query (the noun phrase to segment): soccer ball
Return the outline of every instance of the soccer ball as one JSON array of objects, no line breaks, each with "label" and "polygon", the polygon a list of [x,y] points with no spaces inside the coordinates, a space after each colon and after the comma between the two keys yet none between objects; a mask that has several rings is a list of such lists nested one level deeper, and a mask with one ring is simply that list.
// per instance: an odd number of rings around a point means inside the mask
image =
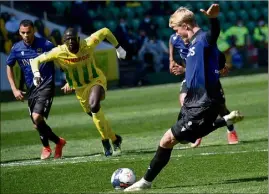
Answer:
[{"label": "soccer ball", "polygon": [[136,177],[134,173],[131,169],[127,168],[119,168],[112,174],[111,181],[112,186],[117,190],[121,190],[126,188],[130,186],[136,181]]}]

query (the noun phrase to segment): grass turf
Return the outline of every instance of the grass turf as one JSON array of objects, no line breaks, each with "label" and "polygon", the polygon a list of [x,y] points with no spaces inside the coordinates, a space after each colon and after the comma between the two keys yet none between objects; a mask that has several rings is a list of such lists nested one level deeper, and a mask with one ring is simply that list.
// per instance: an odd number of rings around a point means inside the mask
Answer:
[{"label": "grass turf", "polygon": [[[74,95],[55,98],[48,122],[56,134],[65,138],[68,142],[64,150],[64,159],[55,161],[53,159],[46,161],[39,161],[41,147],[37,132],[32,128],[32,124],[28,114],[27,103],[14,102],[1,104],[1,193],[80,193],[115,192],[110,183],[110,177],[117,168],[125,167],[132,168],[135,172],[138,178],[142,177],[154,154],[162,134],[175,122],[179,110],[178,103],[178,96],[179,84],[169,84],[157,86],[131,89],[108,91],[106,99],[102,104],[103,109],[113,128],[117,133],[121,134],[124,139],[122,147],[123,156],[115,158],[106,158],[101,154],[102,148],[99,135],[91,120],[83,111]],[[225,91],[227,104],[230,110],[239,109],[245,116],[245,120],[235,125],[241,143],[237,145],[227,145],[226,128],[221,128],[204,138],[200,148],[192,149],[187,145],[177,145],[174,150],[170,162],[156,179],[151,190],[144,191],[147,193],[267,193],[268,181],[268,92],[267,84],[268,80],[266,73],[257,75],[243,76],[221,79]]]}]

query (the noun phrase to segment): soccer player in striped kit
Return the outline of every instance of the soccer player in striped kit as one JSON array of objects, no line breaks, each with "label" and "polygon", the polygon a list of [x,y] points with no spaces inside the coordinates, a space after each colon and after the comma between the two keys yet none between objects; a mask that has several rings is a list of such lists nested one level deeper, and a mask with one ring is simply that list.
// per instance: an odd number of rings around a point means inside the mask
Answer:
[{"label": "soccer player in striped kit", "polygon": [[[85,112],[92,117],[93,121],[101,136],[105,156],[116,156],[121,154],[121,146],[122,140],[121,136],[115,134],[112,130],[105,116],[100,104],[101,100],[105,100],[105,93],[107,89],[107,83],[106,78],[102,71],[97,66],[94,57],[94,50],[97,45],[106,38],[116,49],[117,57],[123,59],[126,57],[126,52],[119,44],[115,37],[108,28],[101,29],[94,33],[89,37],[81,41],[75,28],[68,28],[65,32],[63,38],[65,43],[53,49],[49,52],[41,55],[31,61],[31,67],[38,86],[42,79],[39,70],[39,64],[50,61],[54,61],[65,72],[67,84],[62,88],[66,93],[75,90],[78,101],[79,100],[82,107]],[[110,138],[113,146],[113,152],[109,140]]]}]

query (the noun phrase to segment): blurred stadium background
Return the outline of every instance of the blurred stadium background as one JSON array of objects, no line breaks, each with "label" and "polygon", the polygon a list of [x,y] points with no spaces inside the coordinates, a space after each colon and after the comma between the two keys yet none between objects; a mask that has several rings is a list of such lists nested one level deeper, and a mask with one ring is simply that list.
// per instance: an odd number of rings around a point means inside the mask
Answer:
[{"label": "blurred stadium background", "polygon": [[[178,81],[183,77],[176,77],[168,73],[169,64],[168,57],[168,45],[169,37],[173,32],[168,26],[169,17],[175,10],[181,6],[186,6],[198,14],[196,18],[199,25],[205,30],[209,28],[207,19],[198,12],[200,8],[206,9],[213,1],[100,1],[77,1],[17,1],[1,2],[0,29],[1,75],[1,92],[5,93],[11,91],[5,73],[5,59],[11,48],[14,43],[20,40],[18,32],[19,22],[23,19],[32,19],[35,25],[36,35],[44,37],[48,39],[56,45],[62,44],[62,35],[65,29],[71,26],[77,28],[82,37],[87,37],[92,33],[104,27],[108,27],[115,35],[121,44],[128,52],[127,60],[121,61],[117,61],[112,47],[107,43],[102,43],[97,49],[97,58],[98,64],[108,77],[110,87],[131,87],[141,85],[150,85]],[[218,42],[219,49],[225,53],[229,64],[235,69],[258,69],[263,68],[267,70],[268,60],[268,1],[215,1],[220,4],[221,12],[219,16],[221,23],[221,32]],[[153,56],[149,53],[141,53],[141,48],[144,42],[155,37],[163,48],[159,51],[162,56],[162,60],[156,69],[153,63]],[[58,69],[56,81],[57,85],[63,85],[64,80],[64,76]],[[23,86],[23,81],[18,67],[16,72],[17,84]],[[141,75],[140,71],[142,63],[147,67],[145,72]]]}]

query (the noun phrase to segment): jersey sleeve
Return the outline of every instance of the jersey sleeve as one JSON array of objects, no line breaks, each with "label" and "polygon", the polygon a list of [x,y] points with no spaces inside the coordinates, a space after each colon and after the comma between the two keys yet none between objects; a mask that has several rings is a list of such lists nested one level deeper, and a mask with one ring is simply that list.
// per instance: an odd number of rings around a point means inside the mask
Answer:
[{"label": "jersey sleeve", "polygon": [[208,44],[212,45],[216,44],[218,38],[220,33],[220,24],[218,19],[216,18],[211,18],[210,21],[210,30],[207,32],[206,37]]},{"label": "jersey sleeve", "polygon": [[6,60],[6,64],[9,66],[14,66],[16,63],[16,59],[17,61],[16,57],[15,46],[13,46],[10,53],[7,58]]},{"label": "jersey sleeve", "polygon": [[226,57],[225,57],[224,53],[219,51],[219,70],[223,69],[225,66],[226,61]]},{"label": "jersey sleeve", "polygon": [[46,43],[46,45],[47,51],[53,50],[51,49],[55,48],[55,45],[51,42],[47,40]]},{"label": "jersey sleeve", "polygon": [[89,37],[85,39],[87,43],[87,45],[88,45],[94,50],[95,47],[101,42],[105,39],[107,39],[115,48],[118,44],[118,42],[116,38],[108,28],[103,28],[94,33]]},{"label": "jersey sleeve", "polygon": [[47,52],[46,52],[42,54],[30,61],[31,69],[32,67],[32,72],[40,71],[39,70],[39,65],[42,63],[46,62],[51,61],[57,58],[57,56],[60,50],[59,47],[55,47],[57,48],[53,48],[51,51]]}]

